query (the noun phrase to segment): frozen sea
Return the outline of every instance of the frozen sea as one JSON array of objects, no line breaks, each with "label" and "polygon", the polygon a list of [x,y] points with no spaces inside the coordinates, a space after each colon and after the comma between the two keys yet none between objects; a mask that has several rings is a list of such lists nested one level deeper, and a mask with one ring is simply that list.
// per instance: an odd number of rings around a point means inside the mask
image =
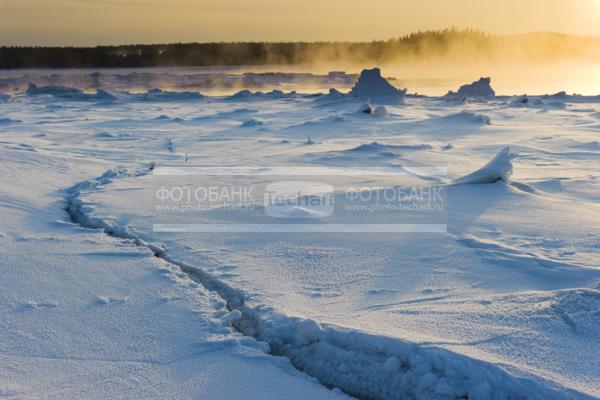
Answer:
[{"label": "frozen sea", "polygon": [[[348,397],[381,399],[600,398],[600,96],[548,91],[529,95],[497,89],[494,95],[478,92],[445,96],[386,91],[379,80],[365,82],[377,90],[348,92],[358,77],[357,73],[241,73],[237,71],[159,71],[38,71],[0,72],[0,297],[0,397],[13,398],[311,398]],[[443,188],[443,208],[432,216],[386,208],[350,215],[299,204],[270,209],[260,202],[231,211],[223,207],[162,213],[156,209],[158,186],[182,181],[189,184],[229,187],[230,183],[260,187],[269,179],[311,182],[309,197],[331,196],[337,206],[359,187],[370,193],[385,193],[386,188]],[[462,82],[442,81],[455,92]],[[156,228],[165,224],[176,228],[169,232]]]}]

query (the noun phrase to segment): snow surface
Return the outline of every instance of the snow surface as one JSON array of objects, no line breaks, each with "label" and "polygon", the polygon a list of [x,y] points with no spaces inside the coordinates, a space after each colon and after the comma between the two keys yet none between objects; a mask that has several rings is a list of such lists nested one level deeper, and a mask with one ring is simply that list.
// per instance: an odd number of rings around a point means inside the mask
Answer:
[{"label": "snow surface", "polygon": [[[165,91],[135,92],[126,88],[109,93],[113,98],[70,88],[37,86],[0,104],[0,224],[0,398],[345,398],[345,393],[361,398],[389,399],[404,398],[547,398],[600,398],[600,256],[600,149],[598,145],[600,98],[562,94],[527,97],[529,105],[514,107],[520,97],[498,96],[465,103],[450,99],[406,96],[402,105],[333,92],[319,96],[275,91],[218,97]],[[448,189],[447,233],[154,233],[151,226],[155,217],[152,172],[156,167],[191,166],[332,166],[340,168],[402,167],[418,185],[442,184]],[[368,99],[386,105],[387,117],[378,119],[355,111]],[[173,223],[206,222],[222,216],[205,211],[174,216]],[[450,175],[436,179],[413,172],[424,166],[447,166]],[[310,215],[314,209],[281,209],[288,215]],[[395,217],[391,212],[376,216],[383,222]]]}]

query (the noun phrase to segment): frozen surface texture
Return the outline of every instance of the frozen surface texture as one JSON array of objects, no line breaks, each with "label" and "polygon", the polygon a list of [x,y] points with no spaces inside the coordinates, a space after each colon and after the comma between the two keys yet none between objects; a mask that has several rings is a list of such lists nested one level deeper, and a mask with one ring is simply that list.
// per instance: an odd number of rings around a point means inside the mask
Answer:
[{"label": "frozen surface texture", "polygon": [[[383,79],[378,70],[365,70],[350,95],[333,89],[326,95],[277,91],[242,91],[232,96],[204,96],[197,92],[151,89],[86,90],[56,84],[51,77],[0,100],[0,398],[189,398],[316,399],[356,397],[380,399],[598,398],[600,375],[600,229],[600,98],[565,94],[489,97],[489,82],[479,84],[473,101],[405,95]],[[429,233],[227,233],[153,232],[156,217],[153,169],[170,166],[285,167],[368,171],[372,168],[400,170],[418,188],[441,186],[447,191],[446,231]],[[171,223],[202,224],[220,221],[224,214],[197,210],[173,215]],[[314,216],[313,209],[281,209],[282,217]],[[387,222],[397,217],[393,209],[369,216],[369,222]],[[428,177],[422,168],[442,168],[448,174]],[[256,216],[243,210],[237,217],[251,221]],[[360,185],[367,185],[373,177],[363,174]]]}]

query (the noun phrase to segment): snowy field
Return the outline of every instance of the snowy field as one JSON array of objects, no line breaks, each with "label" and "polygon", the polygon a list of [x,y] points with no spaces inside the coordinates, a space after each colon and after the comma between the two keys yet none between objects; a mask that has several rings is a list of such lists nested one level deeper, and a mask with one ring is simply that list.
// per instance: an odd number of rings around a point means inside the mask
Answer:
[{"label": "snowy field", "polygon": [[[420,96],[392,88],[375,70],[365,72],[350,93],[334,90],[320,94],[243,91],[231,96],[205,96],[193,91],[102,89],[92,92],[61,86],[35,85],[0,97],[0,398],[253,398],[257,399],[306,398],[423,399],[600,398],[600,96],[567,95],[505,96],[492,90],[486,78],[443,97]],[[305,208],[282,209],[285,221],[316,223],[299,231],[273,228],[243,232],[236,223],[263,221],[256,209],[228,213],[221,210],[197,210],[161,215],[156,208],[157,182],[165,170],[187,171],[195,167],[253,168],[265,172],[285,168],[306,171],[345,171],[352,183],[369,184],[375,192],[395,183],[376,183],[369,171],[402,171],[402,183],[420,188],[441,187],[444,191],[443,229],[385,229],[399,216],[394,210],[362,215],[350,229],[333,229],[330,216]],[[263,174],[245,174],[244,183],[261,184]],[[319,78],[318,87],[350,76]],[[160,232],[157,223],[183,228]],[[336,187],[333,195],[337,203],[344,195]],[[420,173],[434,169],[443,174]]]}]

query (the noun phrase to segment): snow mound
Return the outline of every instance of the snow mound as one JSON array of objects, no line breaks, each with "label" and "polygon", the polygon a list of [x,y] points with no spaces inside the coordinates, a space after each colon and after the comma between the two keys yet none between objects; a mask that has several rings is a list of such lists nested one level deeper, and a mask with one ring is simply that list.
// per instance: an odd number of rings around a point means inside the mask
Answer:
[{"label": "snow mound", "polygon": [[490,85],[491,81],[490,77],[483,77],[476,81],[469,84],[465,84],[460,87],[457,92],[448,92],[447,96],[456,96],[461,98],[468,97],[490,97],[495,96],[495,92]]},{"label": "snow mound", "polygon": [[376,142],[366,143],[349,149],[337,151],[331,151],[319,153],[311,153],[304,155],[313,162],[318,162],[327,164],[341,162],[374,162],[379,163],[387,160],[392,161],[400,156],[399,151],[419,151],[432,149],[433,147],[427,144],[388,145]]},{"label": "snow mound", "polygon": [[2,92],[0,92],[0,102],[8,102],[10,100],[11,96]]},{"label": "snow mound", "polygon": [[0,118],[0,125],[7,125],[11,124],[23,122],[21,120],[17,120],[5,117],[6,118]]},{"label": "snow mound", "polygon": [[477,171],[457,179],[452,182],[454,184],[475,184],[494,183],[498,181],[508,182],[513,170],[512,160],[514,156],[511,152],[509,147],[505,147],[489,162]]},{"label": "snow mound", "polygon": [[464,110],[457,113],[441,117],[440,119],[447,122],[466,123],[482,125],[491,125],[491,120],[488,116],[481,114]]},{"label": "snow mound", "polygon": [[182,122],[183,120],[182,118],[178,117],[169,117],[168,115],[162,114],[154,118],[155,121],[172,122]]},{"label": "snow mound", "polygon": [[349,94],[360,99],[376,99],[382,101],[393,101],[398,102],[402,100],[406,93],[406,89],[400,90],[393,86],[384,78],[381,75],[380,68],[374,68],[372,69],[364,69],[361,73],[357,81],[351,90]]},{"label": "snow mound", "polygon": [[372,142],[372,143],[360,145],[349,150],[347,151],[360,152],[376,152],[383,151],[388,149],[388,146],[381,144],[377,142]]},{"label": "snow mound", "polygon": [[364,152],[373,153],[386,151],[399,150],[426,150],[434,148],[428,144],[420,144],[398,145],[390,145],[382,144],[375,141],[368,144],[363,144],[345,151],[348,152]]},{"label": "snow mound", "polygon": [[258,119],[252,118],[249,119],[244,121],[243,121],[240,126],[243,127],[253,127],[262,126],[265,124],[264,121]]}]

